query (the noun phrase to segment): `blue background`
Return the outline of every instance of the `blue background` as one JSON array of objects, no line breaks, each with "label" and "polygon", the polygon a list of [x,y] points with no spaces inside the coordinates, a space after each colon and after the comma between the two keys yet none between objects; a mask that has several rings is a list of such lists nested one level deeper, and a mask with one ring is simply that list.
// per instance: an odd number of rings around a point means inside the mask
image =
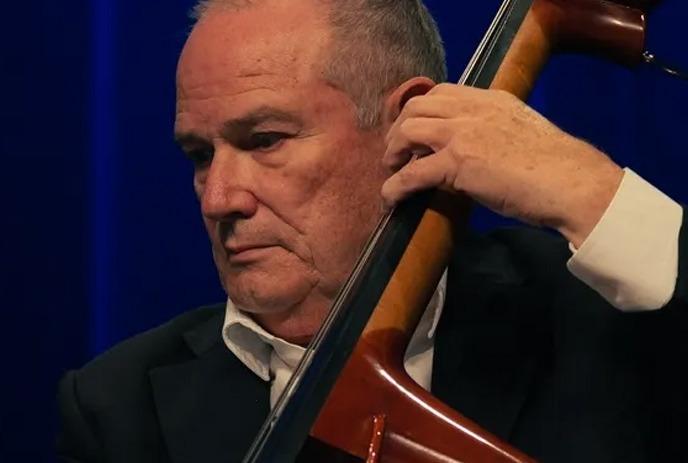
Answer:
[{"label": "blue background", "polygon": [[[145,0],[37,0],[3,4],[4,22],[0,38],[0,152],[3,160],[0,185],[3,201],[0,278],[2,377],[2,407],[0,411],[0,462],[51,462],[56,425],[55,386],[59,377],[115,343],[200,304],[223,300],[191,187],[191,168],[172,142],[175,61],[190,26],[186,14],[193,1]],[[688,199],[685,177],[688,152],[683,147],[688,125],[688,84],[647,69],[630,71],[589,58],[560,57],[551,61],[532,99],[532,104],[566,129],[595,143],[624,165],[630,166],[679,201]],[[440,22],[447,46],[452,80],[456,80],[497,7],[498,1],[462,2],[435,0],[427,2]],[[660,55],[688,68],[683,26],[688,15],[688,4],[670,0],[651,18],[650,47]],[[484,211],[477,220],[482,228],[499,222]]]}]

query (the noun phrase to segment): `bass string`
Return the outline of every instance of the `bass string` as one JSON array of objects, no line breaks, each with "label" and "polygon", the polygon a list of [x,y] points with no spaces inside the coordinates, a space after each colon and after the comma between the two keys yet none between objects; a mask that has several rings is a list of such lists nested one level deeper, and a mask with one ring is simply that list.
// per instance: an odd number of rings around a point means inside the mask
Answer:
[{"label": "bass string", "polygon": [[[299,380],[312,361],[312,357],[316,352],[330,332],[330,328],[334,325],[341,312],[345,308],[344,304],[353,288],[357,287],[357,282],[368,265],[374,250],[380,238],[383,234],[393,214],[394,208],[381,218],[363,250],[360,257],[346,282],[338,294],[322,326],[306,350],[304,357],[299,364],[283,394],[278,401],[278,404],[288,401]],[[493,21],[484,36],[464,71],[458,83],[462,85],[473,85],[480,74],[490,56],[497,38],[501,33],[507,19],[517,0],[506,0],[501,5]]]},{"label": "bass string", "polygon": [[516,0],[506,0],[501,5],[493,21],[484,35],[480,43],[460,78],[457,84],[462,85],[474,86],[477,79],[491,55],[497,40],[506,24],[507,20],[514,8]]},{"label": "bass string", "polygon": [[[336,297],[331,309],[324,321],[322,326],[306,349],[303,357],[269,415],[257,440],[253,443],[252,448],[244,461],[255,461],[265,444],[270,434],[297,390],[305,373],[312,364],[320,348],[332,333],[332,328],[345,310],[352,291],[356,290],[366,270],[371,264],[371,259],[381,238],[384,234],[394,214],[395,208],[383,215],[363,250],[349,277]],[[458,83],[462,85],[474,86],[483,74],[488,63],[493,57],[493,52],[514,10],[515,5],[522,3],[531,3],[527,0],[504,0],[501,5],[495,17],[468,64]]]}]

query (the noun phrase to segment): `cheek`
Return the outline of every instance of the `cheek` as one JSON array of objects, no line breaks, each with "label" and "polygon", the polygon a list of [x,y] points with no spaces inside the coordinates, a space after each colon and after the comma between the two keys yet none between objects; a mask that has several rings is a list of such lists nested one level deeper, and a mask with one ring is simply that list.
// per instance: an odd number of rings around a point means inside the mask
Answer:
[{"label": "cheek", "polygon": [[288,224],[291,249],[305,261],[310,263],[320,277],[320,286],[329,291],[336,291],[350,271],[361,249],[381,214],[380,189],[387,175],[381,164],[379,151],[350,140],[356,140],[356,136],[340,137],[337,142],[326,143],[326,140],[313,140],[293,148],[286,163],[275,169],[263,169],[262,175],[255,175],[255,195],[282,222]]},{"label": "cheek", "polygon": [[273,166],[257,163],[254,166],[252,194],[280,220],[284,222],[299,235],[308,235],[314,218],[323,213],[318,204],[333,176],[337,176],[336,167],[332,154],[318,137],[313,137],[307,140],[301,140],[292,144],[283,152],[279,153],[279,158]]},{"label": "cheek", "polygon": [[335,210],[358,206],[362,198],[375,200],[387,175],[382,166],[380,153],[385,149],[379,142],[377,149],[373,149],[360,140],[360,136],[339,136],[334,142],[330,140],[314,140],[294,146],[286,156],[290,159],[280,167],[255,178],[260,186],[256,189],[257,195],[264,191],[264,202],[287,214],[300,222],[309,221],[314,215],[329,214],[334,207]]},{"label": "cheek", "polygon": [[346,277],[382,213],[382,203],[380,197],[380,190],[386,176],[368,158],[358,159],[349,158],[347,162],[340,163],[332,168],[333,174],[320,187],[309,203],[307,229],[312,239],[314,261],[318,267],[332,271],[339,279]]}]

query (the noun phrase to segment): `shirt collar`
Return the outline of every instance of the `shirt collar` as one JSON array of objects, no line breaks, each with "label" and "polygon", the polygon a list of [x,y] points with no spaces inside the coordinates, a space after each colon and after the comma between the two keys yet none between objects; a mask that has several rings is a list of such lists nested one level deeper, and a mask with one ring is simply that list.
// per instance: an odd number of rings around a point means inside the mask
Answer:
[{"label": "shirt collar", "polygon": [[228,349],[234,353],[240,361],[264,381],[269,381],[271,377],[270,372],[270,356],[273,350],[289,367],[294,368],[300,360],[305,350],[303,347],[290,343],[269,333],[245,313],[239,310],[228,297],[222,334],[223,339]]},{"label": "shirt collar", "polygon": [[[288,342],[269,333],[244,312],[240,311],[228,297],[222,334],[225,345],[247,367],[263,380],[268,382],[271,378],[270,365],[270,359],[272,351],[293,370],[306,350],[302,347]],[[445,271],[432,298],[413,335],[406,352],[405,359],[414,356],[433,345],[435,333],[443,311],[446,296],[447,272]]]}]

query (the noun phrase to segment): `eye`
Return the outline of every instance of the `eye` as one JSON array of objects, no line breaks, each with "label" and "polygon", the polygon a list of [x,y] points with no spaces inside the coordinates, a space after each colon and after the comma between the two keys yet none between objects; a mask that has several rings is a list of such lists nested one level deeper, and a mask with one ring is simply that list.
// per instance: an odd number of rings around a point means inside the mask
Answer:
[{"label": "eye", "polygon": [[291,137],[291,135],[280,132],[258,132],[250,135],[246,141],[242,144],[241,148],[248,151],[267,151],[280,145],[282,141]]},{"label": "eye", "polygon": [[196,149],[185,152],[187,158],[191,160],[195,168],[203,167],[208,165],[212,161],[214,154],[213,149]]}]

